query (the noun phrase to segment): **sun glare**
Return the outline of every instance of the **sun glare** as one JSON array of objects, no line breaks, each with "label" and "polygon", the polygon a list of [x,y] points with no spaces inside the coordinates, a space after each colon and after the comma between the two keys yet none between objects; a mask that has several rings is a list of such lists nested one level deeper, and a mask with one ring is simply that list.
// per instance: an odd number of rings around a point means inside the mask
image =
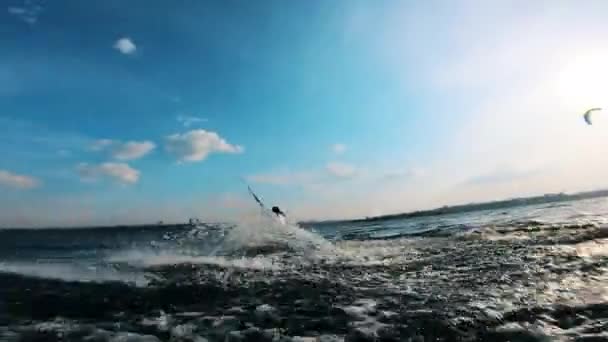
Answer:
[{"label": "sun glare", "polygon": [[578,55],[565,64],[557,74],[556,91],[557,96],[564,106],[570,109],[584,111],[592,107],[606,107],[608,104],[607,98],[608,86],[608,51],[604,50],[602,51],[588,52],[583,55]]}]

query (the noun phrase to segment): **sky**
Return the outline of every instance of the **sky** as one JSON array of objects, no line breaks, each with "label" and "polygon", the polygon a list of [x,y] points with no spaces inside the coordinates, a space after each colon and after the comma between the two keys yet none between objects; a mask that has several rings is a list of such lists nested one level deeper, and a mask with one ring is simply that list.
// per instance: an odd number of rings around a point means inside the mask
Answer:
[{"label": "sky", "polygon": [[191,216],[213,221],[234,219],[257,210],[245,187],[249,183],[269,205],[278,205],[294,219],[331,219],[364,217],[447,205],[564,191],[574,192],[608,187],[605,171],[608,166],[608,113],[598,111],[591,126],[584,123],[582,113],[589,108],[607,106],[608,52],[608,3],[604,1],[357,1],[160,1],[4,0],[0,14],[0,227],[72,226],[187,221]]}]

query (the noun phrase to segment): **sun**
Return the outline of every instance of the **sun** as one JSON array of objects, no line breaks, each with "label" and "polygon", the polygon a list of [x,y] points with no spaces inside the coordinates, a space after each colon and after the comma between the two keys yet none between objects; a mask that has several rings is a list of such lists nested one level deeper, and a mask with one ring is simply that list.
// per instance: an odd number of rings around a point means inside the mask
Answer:
[{"label": "sun", "polygon": [[557,99],[566,107],[575,110],[579,110],[583,112],[592,107],[608,107],[608,50],[597,50],[595,51],[589,51],[584,54],[578,54],[568,60],[558,70],[556,83],[555,81]]}]

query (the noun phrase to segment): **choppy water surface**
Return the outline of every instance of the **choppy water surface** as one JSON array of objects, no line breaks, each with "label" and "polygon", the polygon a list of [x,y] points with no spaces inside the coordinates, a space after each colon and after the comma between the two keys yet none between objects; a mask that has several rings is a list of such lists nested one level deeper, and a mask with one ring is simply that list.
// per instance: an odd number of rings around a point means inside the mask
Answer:
[{"label": "choppy water surface", "polygon": [[0,231],[0,341],[418,341],[540,341],[551,340],[608,341],[608,198],[511,209],[369,223],[318,225],[313,230],[277,225],[261,217],[258,221],[228,225],[202,225],[189,229],[149,227],[110,229]]}]

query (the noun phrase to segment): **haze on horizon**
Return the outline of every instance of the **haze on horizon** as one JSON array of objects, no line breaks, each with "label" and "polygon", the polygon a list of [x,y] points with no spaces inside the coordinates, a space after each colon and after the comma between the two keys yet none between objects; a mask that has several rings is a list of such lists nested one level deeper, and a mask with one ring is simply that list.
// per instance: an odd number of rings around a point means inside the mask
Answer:
[{"label": "haze on horizon", "polygon": [[296,219],[330,219],[372,216],[462,203],[557,192],[573,192],[607,188],[608,112],[597,112],[592,126],[586,125],[581,115],[591,107],[607,107],[608,50],[603,42],[608,34],[607,1],[429,1],[425,2],[363,1],[326,2],[166,1],[129,2],[110,0],[101,2],[10,0],[0,10],[0,191],[0,226],[112,225],[162,221],[182,222],[191,217],[220,221],[249,215],[257,210],[244,185],[243,178],[271,205],[279,205]]}]

